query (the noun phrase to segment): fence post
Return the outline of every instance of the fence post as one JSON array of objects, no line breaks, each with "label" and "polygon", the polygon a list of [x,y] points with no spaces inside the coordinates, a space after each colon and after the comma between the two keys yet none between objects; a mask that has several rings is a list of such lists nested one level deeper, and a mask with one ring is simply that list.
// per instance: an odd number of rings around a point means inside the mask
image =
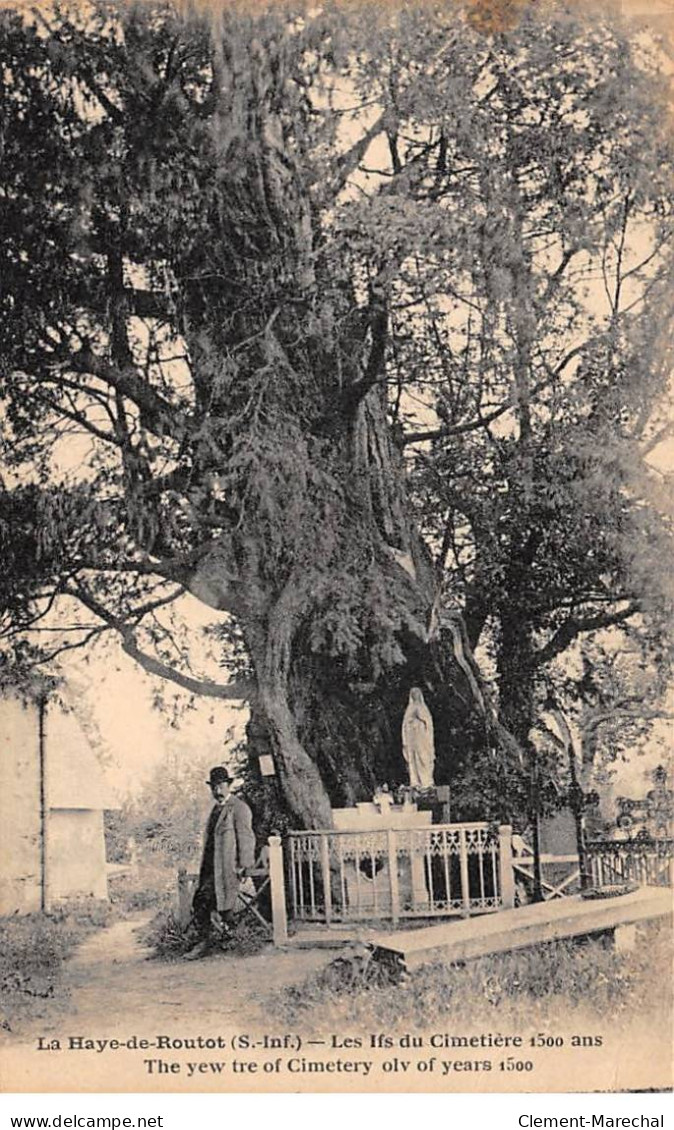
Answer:
[{"label": "fence post", "polygon": [[470,917],[470,896],[467,845],[465,828],[461,826],[459,839],[460,847],[460,870],[462,901],[462,917]]},{"label": "fence post", "polygon": [[271,900],[273,935],[274,945],[282,945],[288,941],[283,854],[281,836],[273,835],[268,838],[269,850],[269,867],[271,886]]},{"label": "fence post", "polygon": [[189,885],[186,868],[181,868],[178,872],[178,918],[180,926],[184,929],[189,924],[191,913],[191,903]]},{"label": "fence post", "polygon": [[499,825],[499,867],[501,894],[501,904],[504,909],[513,908],[515,904],[515,889],[512,856],[512,827],[508,825]]},{"label": "fence post", "polygon": [[329,851],[329,842],[327,833],[321,833],[320,844],[320,856],[324,898],[325,922],[329,925],[332,920],[332,905],[331,882]]},{"label": "fence post", "polygon": [[390,828],[387,831],[387,840],[390,890],[391,900],[391,913],[393,924],[398,925],[400,913],[399,884],[397,865],[397,848],[395,835],[395,831]]}]

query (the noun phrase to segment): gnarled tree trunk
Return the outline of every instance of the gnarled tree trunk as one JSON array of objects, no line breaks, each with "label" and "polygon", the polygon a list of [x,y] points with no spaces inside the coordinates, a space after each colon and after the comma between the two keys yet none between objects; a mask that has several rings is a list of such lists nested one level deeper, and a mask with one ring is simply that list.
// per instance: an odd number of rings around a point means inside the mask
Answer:
[{"label": "gnarled tree trunk", "polygon": [[[315,638],[313,628],[325,611],[321,604],[326,579],[318,561],[306,573],[293,575],[269,605],[265,620],[249,631],[243,624],[258,688],[251,710],[248,738],[252,782],[259,784],[258,758],[262,754],[273,755],[283,803],[291,822],[306,827],[330,827],[331,809],[371,798],[376,785],[386,782],[392,787],[409,782],[400,744],[402,719],[411,685],[420,685],[434,715],[436,740],[436,783],[449,783],[474,750],[485,749],[493,739],[493,721],[479,686],[479,675],[457,661],[451,632],[428,637],[436,590],[431,558],[411,520],[406,499],[404,465],[391,440],[380,389],[371,390],[357,409],[348,441],[342,445],[343,477],[352,484],[353,525],[347,528],[344,552],[344,584],[353,587],[353,560],[362,561],[363,603],[353,609],[349,628],[360,636],[360,645],[341,654],[333,650],[330,639]],[[339,600],[340,576],[337,567],[327,585],[335,600]],[[269,827],[278,820],[278,811],[266,814]],[[375,639],[377,624],[383,624],[381,639]]]}]

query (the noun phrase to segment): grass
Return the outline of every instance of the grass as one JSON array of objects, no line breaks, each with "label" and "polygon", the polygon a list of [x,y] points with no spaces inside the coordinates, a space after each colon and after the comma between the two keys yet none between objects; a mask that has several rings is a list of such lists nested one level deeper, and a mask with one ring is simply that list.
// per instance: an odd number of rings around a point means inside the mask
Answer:
[{"label": "grass", "polygon": [[328,967],[299,984],[282,989],[270,1000],[270,1008],[283,1023],[305,1031],[336,1029],[348,1018],[351,1029],[392,1030],[402,1025],[422,1030],[443,1020],[468,1026],[480,1022],[526,1028],[563,1015],[603,1018],[616,1023],[638,1014],[664,1020],[671,1011],[671,929],[657,923],[642,927],[636,949],[630,953],[617,953],[600,940],[557,942],[459,964],[432,963],[415,971],[401,984],[392,984],[389,977],[362,949],[331,963]]},{"label": "grass", "polygon": [[175,869],[142,866],[135,875],[127,873],[112,877],[110,881],[110,903],[93,899],[68,900],[48,912],[0,918],[0,1030],[11,1033],[25,1023],[58,1010],[67,1001],[69,992],[63,976],[65,963],[83,939],[92,932],[150,908],[168,916],[175,882]]},{"label": "grass", "polygon": [[68,994],[62,975],[65,962],[80,942],[91,933],[109,924],[115,915],[108,904],[94,899],[69,901],[44,914],[14,915],[0,920],[0,1028],[10,1033],[24,1021],[44,1015],[49,1001],[52,1006],[66,999]]}]

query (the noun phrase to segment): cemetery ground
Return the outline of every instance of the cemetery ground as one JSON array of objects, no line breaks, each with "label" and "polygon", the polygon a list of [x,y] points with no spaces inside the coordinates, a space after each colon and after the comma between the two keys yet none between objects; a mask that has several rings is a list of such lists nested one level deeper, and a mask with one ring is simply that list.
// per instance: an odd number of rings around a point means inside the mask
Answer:
[{"label": "cemetery ground", "polygon": [[137,908],[143,899],[130,892],[110,908],[80,904],[46,917],[37,915],[3,920],[0,926],[3,960],[3,1041],[17,1052],[64,1033],[78,1032],[93,1037],[133,1032],[209,1033],[222,1030],[300,1032],[309,1039],[329,1033],[407,1033],[449,1030],[536,1033],[584,1033],[603,1043],[619,1037],[624,1047],[669,1046],[672,1013],[670,968],[671,930],[665,923],[649,923],[639,927],[637,947],[631,952],[615,952],[599,938],[552,943],[455,965],[438,962],[421,967],[400,984],[392,984],[359,945],[337,952],[333,949],[277,950],[254,933],[242,934],[238,949],[189,963],[176,955],[166,897],[153,907]]}]

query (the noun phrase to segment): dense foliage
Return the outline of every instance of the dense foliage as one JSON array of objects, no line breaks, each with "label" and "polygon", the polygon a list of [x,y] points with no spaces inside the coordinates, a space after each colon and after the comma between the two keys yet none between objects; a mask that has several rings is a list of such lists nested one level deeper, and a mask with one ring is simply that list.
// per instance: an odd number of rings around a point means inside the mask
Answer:
[{"label": "dense foliage", "polygon": [[[576,9],[522,6],[504,28],[486,5],[407,8],[222,8],[203,15],[169,5],[97,4],[2,13],[2,94],[0,367],[5,425],[0,529],[5,565],[0,583],[7,635],[24,666],[44,657],[43,629],[58,608],[71,614],[66,647],[115,631],[129,656],[194,693],[251,700],[250,753],[272,753],[288,810],[309,826],[329,822],[329,802],[348,803],[367,795],[378,780],[401,780],[400,721],[410,685],[423,686],[436,720],[438,781],[464,782],[464,810],[511,810],[523,780],[523,752],[554,660],[586,633],[631,622],[662,650],[657,624],[668,599],[660,565],[670,536],[643,457],[660,436],[656,410],[667,382],[666,319],[672,157],[656,52],[604,18],[584,19]],[[162,618],[187,591],[222,615],[222,635],[237,649],[239,678],[226,685],[194,678]],[[472,654],[479,645],[494,660],[499,700],[488,692]]]}]

